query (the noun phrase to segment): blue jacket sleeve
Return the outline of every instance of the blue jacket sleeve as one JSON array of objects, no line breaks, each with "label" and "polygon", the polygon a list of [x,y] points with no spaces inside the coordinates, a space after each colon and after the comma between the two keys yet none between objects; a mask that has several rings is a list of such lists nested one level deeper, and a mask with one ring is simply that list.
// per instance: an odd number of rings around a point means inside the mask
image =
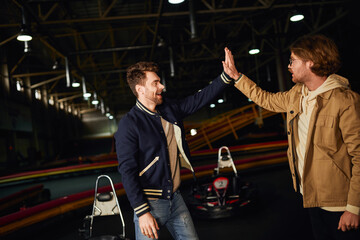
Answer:
[{"label": "blue jacket sleeve", "polygon": [[137,215],[140,216],[150,211],[149,205],[147,200],[143,193],[139,178],[139,168],[137,158],[139,148],[138,143],[139,141],[136,127],[136,123],[126,116],[119,122],[118,131],[114,134],[115,139],[116,149],[118,160],[118,169],[122,177],[122,182],[126,192],[127,196],[132,207]]},{"label": "blue jacket sleeve", "polygon": [[178,112],[181,118],[185,118],[203,107],[208,104],[217,96],[224,91],[227,86],[233,81],[224,71],[222,74],[212,81],[212,83],[204,88],[193,95],[187,97],[179,101],[178,105],[179,107]]}]

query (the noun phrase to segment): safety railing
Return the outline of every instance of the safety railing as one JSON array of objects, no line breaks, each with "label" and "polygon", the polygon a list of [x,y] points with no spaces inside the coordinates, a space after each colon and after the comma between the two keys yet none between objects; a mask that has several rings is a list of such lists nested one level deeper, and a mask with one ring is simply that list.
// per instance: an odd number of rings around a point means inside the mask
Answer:
[{"label": "safety railing", "polygon": [[[210,149],[214,149],[213,148],[211,143],[224,137],[230,134],[234,135],[235,139],[239,138],[236,131],[244,127],[253,123],[258,124],[260,128],[263,123],[263,119],[277,114],[279,113],[271,112],[259,107],[255,104],[251,104],[246,106],[221,114],[197,124],[195,123],[186,123],[185,121],[186,138],[188,142],[190,150],[191,151],[197,150],[206,146]],[[190,129],[196,129],[197,134],[192,136],[190,133]]]}]

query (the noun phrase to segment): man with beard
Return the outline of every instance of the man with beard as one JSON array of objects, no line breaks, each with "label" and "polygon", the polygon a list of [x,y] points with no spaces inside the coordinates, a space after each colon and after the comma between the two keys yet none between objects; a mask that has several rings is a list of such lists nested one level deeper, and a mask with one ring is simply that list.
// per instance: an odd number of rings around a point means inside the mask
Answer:
[{"label": "man with beard", "polygon": [[304,36],[293,43],[290,48],[291,54],[288,67],[295,85],[288,91],[275,93],[270,93],[261,89],[247,77],[236,70],[232,54],[227,48],[225,60],[223,63],[224,71],[235,80],[235,87],[258,105],[270,111],[287,113],[287,130],[289,146],[288,153],[288,158],[295,191],[301,192],[304,207],[308,208],[315,239],[360,239],[359,223],[360,217],[360,95],[350,90],[348,79],[335,74],[341,66],[338,50],[333,40],[321,35]]},{"label": "man with beard", "polygon": [[183,123],[183,119],[206,105],[222,92],[232,80],[224,73],[217,77],[211,84],[195,94],[180,100],[163,99],[162,94],[164,88],[157,73],[159,69],[155,63],[149,62],[139,62],[127,68],[127,80],[130,88],[137,98],[136,105],[120,120],[117,132],[115,133],[116,149],[119,164],[118,169],[122,176],[122,181],[130,203],[134,211],[134,218],[136,239],[158,239],[159,226],[165,225],[175,239],[198,239],[190,214],[179,191],[180,181],[180,167],[185,167],[194,172],[190,162],[190,151],[185,139],[185,133]]}]

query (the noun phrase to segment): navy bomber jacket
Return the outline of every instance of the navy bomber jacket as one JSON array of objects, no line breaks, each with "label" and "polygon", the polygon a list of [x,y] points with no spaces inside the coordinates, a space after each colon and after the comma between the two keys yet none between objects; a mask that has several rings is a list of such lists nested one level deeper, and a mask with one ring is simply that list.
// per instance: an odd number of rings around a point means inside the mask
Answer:
[{"label": "navy bomber jacket", "polygon": [[179,152],[182,156],[183,160],[180,165],[194,171],[190,163],[190,153],[188,145],[185,139],[185,132],[183,124],[183,119],[211,102],[217,96],[230,84],[231,78],[223,72],[209,85],[200,91],[181,100],[173,100],[164,98],[163,103],[156,107],[157,112],[153,112],[149,110],[138,101],[134,107],[120,120],[117,131],[114,135],[118,160],[118,169],[122,177],[122,182],[131,205],[137,215],[140,216],[150,211],[148,200],[153,199],[171,199],[173,186],[170,167],[167,142],[162,125],[160,117],[172,123]]}]

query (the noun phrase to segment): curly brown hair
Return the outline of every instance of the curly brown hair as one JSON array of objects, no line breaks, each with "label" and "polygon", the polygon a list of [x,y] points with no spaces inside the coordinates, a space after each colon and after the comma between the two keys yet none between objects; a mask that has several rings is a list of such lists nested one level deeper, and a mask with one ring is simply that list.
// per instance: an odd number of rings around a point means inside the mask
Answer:
[{"label": "curly brown hair", "polygon": [[315,35],[311,36],[307,35],[300,38],[293,43],[290,47],[290,51],[304,60],[311,60],[314,64],[311,69],[313,73],[319,76],[328,76],[332,74],[337,72],[340,68],[341,64],[339,52],[337,47],[335,43],[330,39],[322,35]]},{"label": "curly brown hair", "polygon": [[138,97],[138,95],[135,88],[136,85],[145,85],[146,71],[158,73],[159,69],[158,65],[156,63],[152,62],[139,62],[133,65],[132,65],[127,68],[127,81],[130,88],[136,97]]}]

